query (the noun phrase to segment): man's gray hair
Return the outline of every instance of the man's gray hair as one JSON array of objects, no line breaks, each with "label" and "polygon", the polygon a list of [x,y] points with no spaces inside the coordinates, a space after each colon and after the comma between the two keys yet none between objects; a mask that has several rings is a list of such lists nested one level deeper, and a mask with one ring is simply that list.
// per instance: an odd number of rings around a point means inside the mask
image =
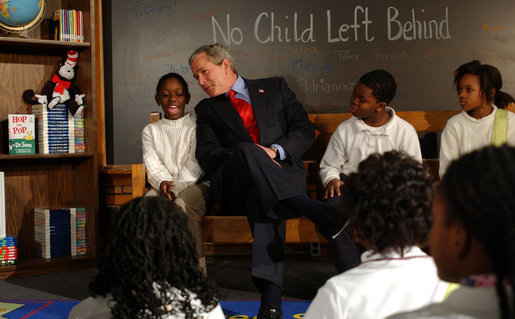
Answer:
[{"label": "man's gray hair", "polygon": [[217,65],[221,65],[224,59],[227,59],[233,72],[237,75],[237,71],[234,58],[230,54],[225,46],[219,43],[208,45],[204,45],[195,50],[191,55],[189,59],[189,66],[192,62],[199,54],[204,53],[208,56],[209,61]]}]

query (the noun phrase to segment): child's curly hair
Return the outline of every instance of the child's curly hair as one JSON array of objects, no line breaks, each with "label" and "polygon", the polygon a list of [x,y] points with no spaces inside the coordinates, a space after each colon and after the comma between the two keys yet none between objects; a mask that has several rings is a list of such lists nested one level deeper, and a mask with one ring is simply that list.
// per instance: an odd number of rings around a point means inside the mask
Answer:
[{"label": "child's curly hair", "polygon": [[415,245],[423,246],[427,244],[429,231],[432,223],[431,204],[435,187],[435,183],[429,172],[428,168],[405,153],[396,151],[391,151],[382,155],[376,154],[371,155],[359,165],[358,172],[350,174],[344,182],[340,207],[343,213],[347,214],[355,228],[358,238],[367,248],[379,253],[393,249],[402,255],[405,248]]},{"label": "child's curly hair", "polygon": [[[159,318],[165,315],[182,315],[186,318],[198,318],[218,305],[218,292],[215,283],[205,277],[199,267],[194,240],[189,229],[186,215],[180,207],[161,196],[154,197],[139,197],[125,204],[112,216],[112,230],[106,244],[105,251],[99,262],[99,272],[89,286],[92,296],[104,296],[110,293],[115,303],[111,305],[111,312],[114,318]],[[190,293],[194,293],[201,303],[199,311],[192,307]],[[170,296],[174,288],[177,295],[175,299]]]}]

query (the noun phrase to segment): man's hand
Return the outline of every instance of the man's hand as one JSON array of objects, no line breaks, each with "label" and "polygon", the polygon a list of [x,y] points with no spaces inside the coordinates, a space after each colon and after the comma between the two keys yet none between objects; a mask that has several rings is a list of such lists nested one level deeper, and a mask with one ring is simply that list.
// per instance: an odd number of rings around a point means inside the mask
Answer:
[{"label": "man's hand", "polygon": [[341,194],[340,187],[343,186],[344,182],[340,181],[341,180],[334,178],[336,179],[332,179],[327,185],[325,190],[324,199],[326,199],[329,197],[334,197],[335,193],[337,196],[341,196]]},{"label": "man's hand", "polygon": [[174,201],[175,199],[175,194],[172,192],[174,181],[162,181],[160,185],[160,190],[169,200]]},{"label": "man's hand", "polygon": [[272,160],[274,163],[280,167],[282,167],[275,159],[275,158],[277,155],[275,151],[270,148],[263,146],[259,144],[256,144],[263,149]]}]

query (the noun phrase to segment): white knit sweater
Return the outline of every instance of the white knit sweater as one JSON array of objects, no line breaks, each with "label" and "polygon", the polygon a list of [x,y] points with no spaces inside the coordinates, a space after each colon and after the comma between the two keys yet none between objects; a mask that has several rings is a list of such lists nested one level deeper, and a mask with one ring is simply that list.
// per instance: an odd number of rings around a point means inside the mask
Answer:
[{"label": "white knit sweater", "polygon": [[176,197],[186,188],[194,184],[203,172],[195,157],[196,137],[196,125],[194,113],[189,113],[177,120],[162,119],[156,123],[148,124],[142,132],[143,161],[147,171],[148,176],[148,180],[152,187],[159,190],[159,186],[162,181],[174,181],[173,191]]},{"label": "white knit sweater", "polygon": [[[441,136],[441,141],[439,161],[440,162],[439,171],[440,178],[442,178],[451,162],[456,159],[465,154],[491,144],[495,114],[498,108],[493,104],[493,111],[487,116],[480,119],[473,118],[464,111],[450,118],[447,122]],[[515,145],[515,114],[508,111],[507,144],[511,145]]]}]

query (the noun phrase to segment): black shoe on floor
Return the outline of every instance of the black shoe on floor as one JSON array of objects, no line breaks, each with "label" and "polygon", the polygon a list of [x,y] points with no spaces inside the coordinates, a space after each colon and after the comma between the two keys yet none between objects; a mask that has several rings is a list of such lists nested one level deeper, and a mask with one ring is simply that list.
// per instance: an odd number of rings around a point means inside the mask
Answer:
[{"label": "black shoe on floor", "polygon": [[281,319],[283,318],[282,311],[281,309],[277,309],[273,306],[269,304],[267,304],[261,303],[261,304],[258,315],[257,314],[257,319]]}]

